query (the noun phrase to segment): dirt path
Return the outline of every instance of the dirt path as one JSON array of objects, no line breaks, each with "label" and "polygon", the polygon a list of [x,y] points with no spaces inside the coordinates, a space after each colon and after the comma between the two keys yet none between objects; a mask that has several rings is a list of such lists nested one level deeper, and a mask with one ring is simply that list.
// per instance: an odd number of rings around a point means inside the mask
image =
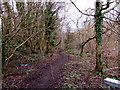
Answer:
[{"label": "dirt path", "polygon": [[24,84],[25,88],[55,88],[55,84],[56,86],[58,79],[59,81],[60,75],[60,71],[62,68],[69,60],[70,59],[69,56],[62,54],[60,50],[58,58],[52,62],[50,63],[52,64],[48,64],[45,66],[32,73],[32,74],[25,78],[27,79],[24,80]]}]

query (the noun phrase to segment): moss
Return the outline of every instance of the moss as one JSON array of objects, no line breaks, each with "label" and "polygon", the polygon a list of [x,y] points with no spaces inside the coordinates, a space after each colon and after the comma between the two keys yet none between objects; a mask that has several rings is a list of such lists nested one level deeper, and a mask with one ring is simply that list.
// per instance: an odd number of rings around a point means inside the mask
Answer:
[{"label": "moss", "polygon": [[103,66],[102,62],[103,64],[102,59],[102,54],[101,49],[102,51],[102,26],[103,20],[102,7],[102,3],[100,2],[96,2],[96,6],[95,19],[95,24],[96,38],[96,45],[97,43],[96,48],[96,71],[100,74],[102,75],[103,74],[102,70],[103,68]]}]

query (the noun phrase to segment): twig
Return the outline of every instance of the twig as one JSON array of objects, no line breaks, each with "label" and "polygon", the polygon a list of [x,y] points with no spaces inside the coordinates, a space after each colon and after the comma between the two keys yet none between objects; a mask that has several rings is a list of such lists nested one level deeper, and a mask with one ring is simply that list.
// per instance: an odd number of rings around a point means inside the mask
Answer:
[{"label": "twig", "polygon": [[80,13],[81,13],[88,16],[93,16],[95,15],[84,13],[78,8],[72,0],[70,0],[70,1]]},{"label": "twig", "polygon": [[120,67],[113,67],[115,68],[104,69],[104,71],[106,71],[114,69],[120,69]]},{"label": "twig", "polygon": [[117,7],[118,4],[119,6],[120,3],[119,2],[114,5],[116,6],[114,6],[110,9],[102,13],[104,14],[108,13],[113,10]]}]

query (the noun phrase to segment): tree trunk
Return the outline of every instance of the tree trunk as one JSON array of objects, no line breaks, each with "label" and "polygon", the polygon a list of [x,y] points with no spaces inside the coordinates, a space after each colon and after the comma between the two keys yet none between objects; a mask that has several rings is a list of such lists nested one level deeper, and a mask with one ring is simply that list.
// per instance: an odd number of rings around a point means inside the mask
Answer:
[{"label": "tree trunk", "polygon": [[[118,65],[119,67],[120,65],[119,61],[120,59],[120,33],[119,28],[120,30],[120,25],[118,21]],[[120,12],[120,2],[117,8],[118,12]],[[120,20],[120,13],[118,13],[118,20],[119,22]]]},{"label": "tree trunk", "polygon": [[95,69],[97,72],[102,74],[103,72],[102,58],[102,28],[103,16],[101,10],[102,12],[102,3],[100,2],[96,2],[96,6],[95,19],[95,25],[96,39],[96,65]]},{"label": "tree trunk", "polygon": [[81,47],[80,58],[82,58],[83,54],[83,46],[84,48],[83,44]]}]

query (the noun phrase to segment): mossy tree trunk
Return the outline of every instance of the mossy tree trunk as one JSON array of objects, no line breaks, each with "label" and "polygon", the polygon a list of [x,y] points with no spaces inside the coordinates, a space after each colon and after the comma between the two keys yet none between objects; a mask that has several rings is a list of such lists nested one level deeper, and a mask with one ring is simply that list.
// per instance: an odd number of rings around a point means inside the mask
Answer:
[{"label": "mossy tree trunk", "polygon": [[45,25],[45,33],[46,47],[46,53],[45,51],[46,54],[52,52],[55,45],[56,37],[55,32],[56,34],[55,29],[56,31],[56,25],[58,18],[56,9],[54,12],[54,3],[50,2],[47,2],[46,5],[46,9],[44,11],[45,21],[44,19]]},{"label": "mossy tree trunk", "polygon": [[95,25],[96,39],[96,65],[95,70],[100,73],[102,74],[103,72],[103,66],[102,62],[103,64],[102,59],[102,25],[103,21],[102,8],[102,3],[100,2],[96,2],[96,6],[95,17]]}]

